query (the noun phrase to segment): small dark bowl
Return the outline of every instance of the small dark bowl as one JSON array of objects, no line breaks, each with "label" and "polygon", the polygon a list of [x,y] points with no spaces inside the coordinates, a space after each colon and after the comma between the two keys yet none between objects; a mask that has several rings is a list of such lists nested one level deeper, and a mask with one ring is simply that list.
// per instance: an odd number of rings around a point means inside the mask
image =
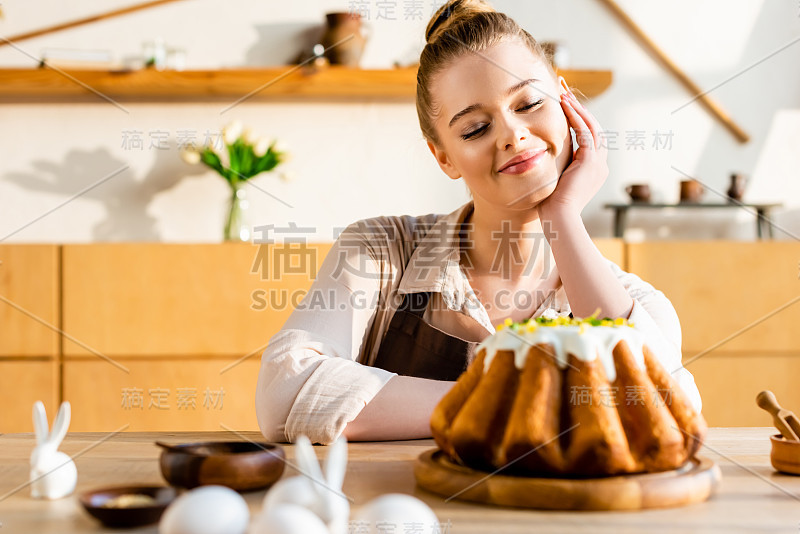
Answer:
[{"label": "small dark bowl", "polygon": [[160,466],[162,475],[171,485],[186,488],[192,488],[204,485],[222,485],[238,491],[253,491],[267,488],[281,478],[285,463],[285,454],[280,446],[268,443],[245,442],[207,442],[172,445],[155,442],[163,449],[160,458]]},{"label": "small dark bowl", "polygon": [[[165,509],[178,496],[175,488],[160,486],[121,486],[89,491],[80,495],[79,500],[87,512],[106,526],[120,528],[140,526],[158,522]],[[120,508],[112,508],[104,507],[103,504],[115,497],[126,494],[140,494],[152,497],[156,502],[150,505]]]}]

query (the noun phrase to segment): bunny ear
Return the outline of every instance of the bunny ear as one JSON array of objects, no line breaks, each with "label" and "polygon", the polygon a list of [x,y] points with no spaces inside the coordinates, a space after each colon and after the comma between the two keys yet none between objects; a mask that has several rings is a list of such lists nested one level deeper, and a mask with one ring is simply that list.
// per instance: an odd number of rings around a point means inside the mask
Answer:
[{"label": "bunny ear", "polygon": [[33,417],[34,429],[37,443],[44,443],[47,439],[49,432],[45,408],[41,401],[36,401],[33,406]]},{"label": "bunny ear", "polygon": [[71,406],[68,401],[64,401],[61,406],[53,426],[50,442],[58,446],[67,434],[71,418]]},{"label": "bunny ear", "polygon": [[304,435],[299,435],[295,442],[295,453],[298,465],[303,475],[310,478],[314,483],[312,485],[318,494],[325,490],[326,484],[317,458],[310,440]]},{"label": "bunny ear", "polygon": [[346,470],[347,458],[348,454],[347,439],[342,435],[331,446],[325,461],[325,473],[326,479],[330,488],[337,491],[341,491]]}]

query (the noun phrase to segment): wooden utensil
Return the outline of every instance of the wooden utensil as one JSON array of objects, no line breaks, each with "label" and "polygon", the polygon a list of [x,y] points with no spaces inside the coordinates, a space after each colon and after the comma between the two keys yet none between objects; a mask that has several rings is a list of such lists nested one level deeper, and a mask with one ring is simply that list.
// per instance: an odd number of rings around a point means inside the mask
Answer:
[{"label": "wooden utensil", "polygon": [[786,440],[795,441],[800,441],[800,421],[794,413],[788,410],[784,409],[779,405],[775,396],[771,391],[766,390],[759,393],[756,399],[758,406],[770,413],[773,417],[774,425],[781,433]]},{"label": "wooden utensil", "polygon": [[773,467],[780,472],[795,475],[800,475],[800,441],[790,441],[780,435],[772,435],[770,439],[772,446],[770,457]]},{"label": "wooden utensil", "polygon": [[59,31],[73,28],[93,22],[104,20],[168,3],[178,1],[176,0],[155,0],[146,2],[83,18],[16,35],[0,40],[0,47],[27,39],[38,37]]}]

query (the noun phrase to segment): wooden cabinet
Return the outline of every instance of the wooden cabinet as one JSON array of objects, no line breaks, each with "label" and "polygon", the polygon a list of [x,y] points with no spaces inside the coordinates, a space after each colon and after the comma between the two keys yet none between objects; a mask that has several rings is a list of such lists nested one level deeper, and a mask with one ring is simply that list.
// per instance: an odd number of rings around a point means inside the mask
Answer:
[{"label": "wooden cabinet", "polygon": [[798,276],[799,242],[761,242],[715,241],[665,242],[627,244],[629,270],[639,275],[665,293],[676,309],[682,325],[684,366],[694,375],[704,402],[704,414],[712,426],[762,426],[770,424],[769,416],[755,405],[755,397],[762,389],[771,389],[786,408],[800,409],[800,389],[794,386],[792,379],[800,369],[800,280]]},{"label": "wooden cabinet", "polygon": [[280,328],[309,287],[325,254],[330,248],[329,244],[289,245],[258,245],[229,243],[212,245],[120,244],[66,245],[63,249],[64,328],[84,345],[65,340],[64,353],[67,357],[92,354],[90,348],[108,356],[224,356],[237,357],[255,351],[263,351],[270,337]]},{"label": "wooden cabinet", "polygon": [[0,246],[0,432],[32,432],[32,404],[38,400],[43,401],[51,419],[56,412],[59,395],[58,365],[60,317],[59,312],[60,305],[59,270],[59,247],[55,245],[4,245]]},{"label": "wooden cabinet", "polygon": [[[308,289],[331,245],[171,244],[126,243],[78,245],[0,245],[0,372],[0,432],[31,431],[31,403],[43,399],[51,416],[62,398],[73,402],[73,431],[143,430],[256,430],[254,398],[261,353]],[[603,255],[663,291],[676,308],[682,326],[684,364],[695,377],[704,402],[704,414],[712,426],[769,425],[768,416],[755,406],[755,395],[762,389],[772,389],[787,408],[800,410],[800,393],[792,384],[800,370],[800,280],[798,276],[799,245],[792,242],[671,242],[625,243],[619,239],[593,240]]]},{"label": "wooden cabinet", "polygon": [[64,341],[64,398],[74,403],[74,430],[115,430],[127,424],[126,430],[221,430],[223,425],[238,430],[258,430],[255,414],[255,387],[262,352],[307,291],[330,244],[257,245],[228,243],[209,245],[125,244],[64,245],[63,250],[64,328],[82,343]]},{"label": "wooden cabinet", "polygon": [[625,242],[621,239],[610,238],[612,239],[593,239],[593,242],[603,256],[615,263],[624,270],[625,268]]},{"label": "wooden cabinet", "polygon": [[6,359],[0,359],[0,433],[19,432],[33,432],[32,413],[32,406],[36,401],[40,400],[44,403],[51,426],[59,405],[59,395],[58,391],[59,377],[59,363],[54,359],[25,358],[20,360]]},{"label": "wooden cabinet", "polygon": [[60,328],[59,307],[58,267],[59,247],[55,245],[0,245],[0,357],[44,356],[53,357],[57,356],[59,339],[58,330]]},{"label": "wooden cabinet", "polygon": [[120,358],[116,361],[126,368],[121,369],[95,358],[72,357],[65,360],[63,374],[65,399],[71,402],[73,409],[72,431],[114,431],[122,428],[126,431],[168,431],[213,430],[258,431],[255,410],[256,379],[260,365],[260,352],[244,360],[209,358],[179,358],[168,356],[157,358]]}]

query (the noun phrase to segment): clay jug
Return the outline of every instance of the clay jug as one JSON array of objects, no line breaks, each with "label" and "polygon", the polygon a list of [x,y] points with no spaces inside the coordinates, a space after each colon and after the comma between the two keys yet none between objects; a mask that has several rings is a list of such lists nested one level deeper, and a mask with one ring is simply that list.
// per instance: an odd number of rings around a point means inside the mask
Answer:
[{"label": "clay jug", "polygon": [[326,49],[325,56],[332,65],[342,65],[354,68],[358,67],[367,39],[363,32],[361,17],[358,13],[342,12],[326,13],[327,27],[320,42]]},{"label": "clay jug", "polygon": [[684,180],[680,182],[680,202],[699,202],[705,191],[705,189],[701,183],[695,180]]},{"label": "clay jug", "polygon": [[651,192],[648,184],[631,184],[625,188],[626,193],[630,196],[633,202],[650,202]]},{"label": "clay jug", "polygon": [[730,175],[731,184],[727,192],[728,197],[730,202],[731,200],[741,201],[743,196],[744,190],[746,186],[747,181],[747,177],[742,174],[734,173]]}]

